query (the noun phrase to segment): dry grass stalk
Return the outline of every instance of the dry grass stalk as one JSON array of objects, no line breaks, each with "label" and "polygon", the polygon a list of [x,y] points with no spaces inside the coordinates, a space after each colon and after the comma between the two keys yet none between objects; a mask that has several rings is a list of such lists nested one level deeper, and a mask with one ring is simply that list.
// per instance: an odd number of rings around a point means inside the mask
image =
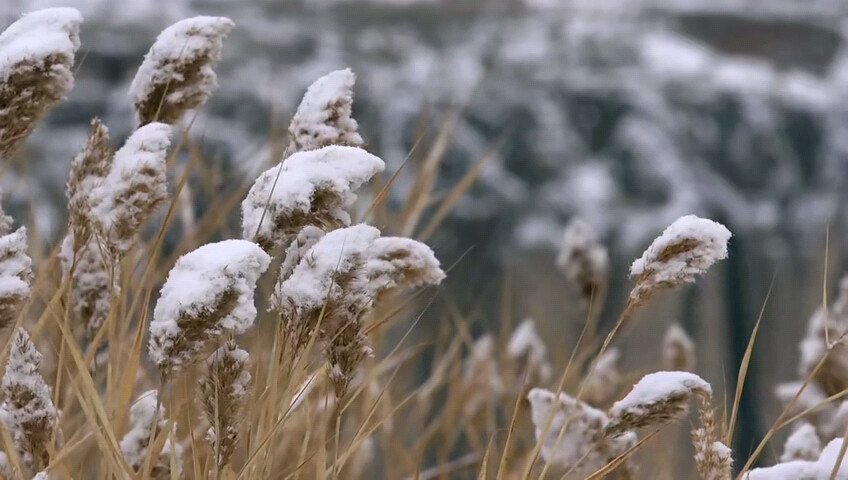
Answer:
[{"label": "dry grass stalk", "polygon": [[711,265],[727,256],[727,243],[731,234],[723,225],[709,220],[689,215],[680,218],[670,225],[631,266],[630,275],[636,278],[636,284],[629,297],[628,306],[632,308],[643,304],[656,294],[685,284],[694,282],[696,278],[706,272]]},{"label": "dry grass stalk", "polygon": [[[604,436],[610,418],[602,411],[594,408],[561,392],[558,399],[554,393],[546,390],[535,388],[527,395],[531,408],[532,421],[535,427],[537,441],[542,442],[541,455],[547,462],[573,474],[577,479],[591,474],[600,469],[636,445],[637,437],[633,432],[624,432],[616,436]],[[544,431],[550,417],[550,425],[544,438],[540,438]]]},{"label": "dry grass stalk", "polygon": [[199,16],[179,21],[162,31],[146,55],[130,87],[130,94],[134,103],[138,125],[142,126],[152,122],[177,123],[186,112],[202,105],[217,86],[217,77],[212,67],[220,59],[223,38],[232,30],[234,23],[226,17],[213,17]]},{"label": "dry grass stalk", "polygon": [[[165,440],[160,452],[152,452],[154,445],[149,442],[163,434],[166,424],[164,407],[159,404],[157,390],[151,390],[141,394],[130,409],[130,429],[120,441],[121,452],[130,467],[135,471],[140,471],[150,455],[155,455],[155,460],[149,475],[152,480],[169,480],[173,472],[179,479],[182,469],[182,446],[178,444],[171,444],[170,439]],[[171,463],[176,463],[177,470],[172,472]],[[176,453],[176,457],[172,459],[172,451]]]},{"label": "dry grass stalk", "polygon": [[695,347],[694,343],[683,328],[678,324],[675,323],[670,325],[663,338],[662,349],[662,362],[664,370],[675,371],[694,371],[696,358],[695,355]]},{"label": "dry grass stalk", "polygon": [[229,341],[210,356],[207,362],[207,372],[199,383],[200,399],[206,418],[210,425],[205,437],[214,451],[216,467],[221,471],[228,464],[238,442],[244,414],[243,410],[247,400],[251,379],[247,364],[249,357],[247,352],[239,348],[234,341]]},{"label": "dry grass stalk", "polygon": [[606,427],[606,435],[614,435],[631,430],[647,427],[657,427],[678,420],[687,414],[690,403],[698,396],[711,397],[711,386],[695,374],[684,372],[656,372],[644,376],[623,399],[615,403],[609,411],[610,423]]},{"label": "dry grass stalk", "polygon": [[284,162],[262,173],[251,188],[242,204],[242,238],[253,240],[267,251],[286,244],[306,226],[314,226],[326,230],[350,225],[350,216],[344,209],[356,199],[355,191],[385,167],[383,160],[359,148],[343,146],[329,146],[322,149],[296,153]]},{"label": "dry grass stalk", "polygon": [[43,356],[37,351],[25,329],[19,328],[13,338],[8,362],[2,382],[3,402],[0,406],[0,418],[5,429],[11,434],[18,456],[26,467],[33,471],[43,470],[50,462],[50,451],[57,423],[58,413],[52,401],[50,387],[46,384],[39,371]]},{"label": "dry grass stalk", "polygon": [[45,114],[63,98],[73,85],[73,74],[71,70],[74,62],[74,55],[79,46],[79,26],[83,18],[77,10],[70,8],[54,8],[41,10],[25,15],[0,34],[0,159],[9,157],[15,153]]},{"label": "dry grass stalk", "polygon": [[229,240],[208,244],[182,256],[170,272],[157,301],[150,326],[149,355],[165,378],[196,362],[198,357],[225,334],[242,334],[252,326],[257,312],[254,303],[254,291],[259,277],[269,266],[271,258],[256,245],[244,240]]},{"label": "dry grass stalk", "polygon": [[604,293],[608,282],[609,258],[607,250],[600,242],[597,234],[591,225],[578,218],[571,221],[566,227],[561,248],[556,259],[556,265],[565,277],[571,289],[578,293],[587,306],[589,302],[594,296],[596,302],[602,302]]},{"label": "dry grass stalk", "polygon": [[291,143],[287,154],[317,149],[331,145],[343,145],[355,147],[363,147],[363,140],[357,132],[357,123],[352,117],[353,88],[355,81],[355,76],[349,68],[332,72],[316,80],[307,90],[289,126]]},{"label": "dry grass stalk", "polygon": [[27,252],[28,247],[26,228],[22,227],[15,231],[0,236],[0,330],[15,323],[22,306],[30,297],[32,289],[32,261]]}]

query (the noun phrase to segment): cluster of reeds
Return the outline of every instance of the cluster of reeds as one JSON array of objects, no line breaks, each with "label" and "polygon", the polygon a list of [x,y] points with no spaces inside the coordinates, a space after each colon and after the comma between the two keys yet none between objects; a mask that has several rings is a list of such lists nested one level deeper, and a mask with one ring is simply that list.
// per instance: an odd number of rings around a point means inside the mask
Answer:
[{"label": "cluster of reeds", "polygon": [[[28,232],[0,209],[0,330],[6,364],[0,395],[0,475],[9,478],[263,479],[268,478],[650,478],[658,469],[642,456],[662,429],[669,436],[694,406],[690,469],[705,480],[729,480],[735,464],[741,478],[848,478],[841,465],[848,422],[848,403],[836,404],[848,389],[848,279],[833,304],[816,311],[801,345],[800,380],[778,386],[785,408],[775,425],[747,459],[730,450],[742,388],[719,419],[711,385],[696,373],[695,345],[683,328],[674,323],[654,348],[662,366],[652,373],[621,367],[629,352],[621,337],[650,300],[695,281],[726,255],[730,232],[721,224],[689,214],[672,223],[630,267],[634,286],[618,319],[600,340],[600,316],[612,275],[608,252],[588,221],[574,219],[566,228],[560,255],[551,261],[563,275],[563,287],[586,317],[583,332],[566,364],[545,328],[558,319],[526,318],[513,328],[506,317],[500,336],[490,331],[475,337],[448,295],[426,334],[411,335],[423,314],[436,296],[402,295],[402,288],[440,285],[447,273],[425,242],[483,168],[473,169],[453,192],[435,192],[435,172],[445,153],[452,120],[433,136],[430,151],[411,153],[409,163],[421,165],[403,208],[391,209],[385,200],[397,174],[381,179],[387,163],[367,150],[352,111],[355,76],[349,68],[330,72],[310,85],[290,122],[284,155],[228,198],[217,198],[220,185],[181,166],[192,137],[180,134],[191,111],[202,106],[216,87],[215,65],[234,22],[223,17],[194,17],[165,28],[149,50],[130,87],[136,126],[120,147],[113,145],[107,126],[96,118],[69,170],[67,232],[53,252],[29,256]],[[24,139],[71,87],[81,14],[62,7],[29,13],[0,33],[0,157],[6,162],[25,156]],[[189,184],[215,192],[204,216],[180,226],[181,240],[166,248],[163,239],[176,219],[174,208]],[[787,425],[794,425],[777,465],[753,469],[770,438]],[[227,214],[240,204],[240,226],[228,224]]]}]

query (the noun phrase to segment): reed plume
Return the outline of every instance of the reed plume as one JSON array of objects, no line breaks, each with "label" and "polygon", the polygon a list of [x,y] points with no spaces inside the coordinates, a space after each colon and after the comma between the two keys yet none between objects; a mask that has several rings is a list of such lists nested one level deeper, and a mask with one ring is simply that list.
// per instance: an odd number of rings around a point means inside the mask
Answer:
[{"label": "reed plume", "polygon": [[182,370],[197,361],[198,357],[225,334],[241,334],[251,327],[257,312],[254,303],[254,292],[258,278],[269,266],[271,258],[255,244],[242,240],[228,240],[205,245],[179,258],[161,289],[150,326],[149,355],[165,377]]},{"label": "reed plume", "polygon": [[332,145],[342,145],[356,147],[363,147],[363,140],[357,132],[357,123],[352,117],[353,88],[355,81],[355,76],[349,68],[331,72],[315,81],[307,90],[289,126],[290,143],[288,154],[317,149]]},{"label": "reed plume", "polygon": [[727,257],[727,243],[732,234],[720,223],[690,215],[675,220],[660,236],[656,238],[640,258],[634,261],[630,270],[630,276],[636,278],[636,285],[630,293],[628,305],[632,308],[643,304],[658,293],[695,281],[697,277],[705,273],[712,264]]},{"label": "reed plume", "polygon": [[297,153],[287,158],[285,162],[270,169],[260,175],[251,188],[242,204],[242,234],[244,239],[253,240],[267,251],[286,244],[306,226],[313,226],[327,230],[350,225],[350,215],[343,209],[356,200],[355,191],[385,167],[383,160],[359,148],[343,146],[330,146],[315,150]]},{"label": "reed plume", "polygon": [[6,233],[0,236],[0,330],[14,324],[23,305],[29,299],[32,289],[32,260],[28,255],[27,232],[24,226],[11,233]]},{"label": "reed plume", "polygon": [[35,347],[28,334],[23,328],[19,328],[13,337],[8,361],[2,382],[3,402],[0,406],[0,419],[4,427],[10,434],[19,457],[24,465],[32,471],[43,470],[50,462],[50,446],[56,429],[58,413],[53,403],[50,387],[46,383],[39,372],[42,356]]},{"label": "reed plume", "polygon": [[174,124],[188,111],[203,105],[217,86],[217,77],[213,69],[221,55],[223,38],[232,30],[234,23],[226,17],[197,16],[179,21],[162,31],[146,55],[130,87],[130,95],[134,103],[137,123],[139,127],[154,122]]},{"label": "reed plume", "polygon": [[41,119],[61,100],[72,87],[74,82],[72,69],[75,53],[79,47],[79,26],[82,21],[81,13],[72,8],[50,8],[32,12],[20,18],[0,34],[0,159],[11,157],[19,148]]},{"label": "reed plume", "polygon": [[696,358],[694,343],[683,328],[678,324],[674,323],[669,326],[663,338],[662,347],[662,357],[663,369],[671,371],[694,371]]},{"label": "reed plume", "polygon": [[535,325],[535,321],[531,318],[527,318],[515,328],[507,345],[507,356],[514,362],[523,366],[523,372],[527,377],[526,384],[530,385],[545,384],[549,382],[553,374],[546,345],[537,331]]},{"label": "reed plume", "polygon": [[601,303],[608,281],[609,259],[607,250],[601,243],[595,230],[587,223],[581,219],[577,218],[568,223],[564,232],[562,244],[555,263],[566,279],[570,288],[579,294],[587,306],[593,297]]},{"label": "reed plume", "polygon": [[243,412],[249,393],[251,376],[247,369],[249,356],[245,350],[239,349],[235,341],[229,341],[211,355],[207,361],[207,372],[199,383],[200,399],[206,418],[210,425],[206,437],[215,456],[216,466],[220,472],[229,462],[239,438],[241,424],[244,419]]},{"label": "reed plume", "polygon": [[780,462],[788,462],[798,460],[813,461],[817,460],[822,450],[821,441],[816,433],[815,427],[807,422],[801,422],[787,438],[785,443],[783,452],[780,458]]}]

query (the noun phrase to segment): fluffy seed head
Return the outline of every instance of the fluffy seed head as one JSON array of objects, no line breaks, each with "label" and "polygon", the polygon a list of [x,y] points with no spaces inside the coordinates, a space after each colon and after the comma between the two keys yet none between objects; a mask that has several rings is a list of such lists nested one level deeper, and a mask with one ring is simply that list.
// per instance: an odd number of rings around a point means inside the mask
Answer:
[{"label": "fluffy seed head", "polygon": [[155,307],[150,327],[149,356],[165,375],[178,371],[195,362],[198,356],[223,334],[241,334],[251,327],[257,312],[254,303],[254,292],[258,278],[270,265],[270,257],[252,242],[241,240],[228,240],[203,246],[181,257],[169,274]]},{"label": "fluffy seed head", "polygon": [[463,379],[462,383],[465,400],[463,406],[463,411],[466,416],[472,417],[487,405],[493,405],[501,399],[506,390],[495,354],[495,343],[493,337],[488,334],[477,339],[474,343],[464,366]]},{"label": "fluffy seed head", "polygon": [[607,435],[613,435],[630,430],[650,426],[660,426],[679,419],[687,413],[690,402],[698,396],[711,397],[711,386],[698,376],[689,372],[653,372],[644,376],[623,399],[615,403],[609,411],[610,423],[607,427]]},{"label": "fluffy seed head", "polygon": [[241,423],[243,419],[243,408],[248,398],[251,376],[247,369],[248,353],[238,347],[234,341],[229,341],[213,353],[207,361],[207,374],[199,381],[200,399],[206,418],[210,425],[206,437],[216,458],[216,466],[220,469],[229,463],[239,437]]},{"label": "fluffy seed head", "polygon": [[72,232],[74,240],[73,251],[77,251],[83,248],[92,233],[91,228],[94,222],[92,215],[92,203],[90,195],[93,190],[102,186],[110,169],[114,152],[110,146],[108,130],[96,117],[91,123],[91,131],[81,152],[73,159],[70,169],[70,176],[67,185],[69,232]]},{"label": "fluffy seed head", "polygon": [[639,259],[634,261],[630,270],[630,276],[636,278],[636,285],[631,292],[629,302],[634,305],[640,305],[659,292],[692,282],[700,275],[704,274],[713,263],[727,257],[727,243],[731,235],[730,231],[721,224],[692,215],[687,215],[676,220],[657,238],[652,243]]},{"label": "fluffy seed head", "polygon": [[166,159],[171,137],[171,127],[161,123],[150,123],[136,130],[126,141],[123,147],[116,152],[108,175],[90,192],[91,214],[99,234],[104,240],[110,252],[119,256],[127,253],[133,246],[142,227],[167,198]]},{"label": "fluffy seed head", "polygon": [[[130,410],[130,429],[120,441],[120,447],[123,455],[129,466],[135,471],[139,471],[144,465],[151,452],[150,438],[152,433],[154,439],[159,436],[166,425],[164,405],[157,405],[158,392],[154,389],[141,394]],[[150,477],[155,480],[166,480],[171,478],[172,451],[176,453],[175,462],[177,469],[176,474],[179,479],[182,469],[182,447],[178,442],[172,445],[170,437],[164,444],[153,466]]]},{"label": "fluffy seed head", "polygon": [[111,299],[120,294],[120,264],[111,260],[105,249],[95,238],[91,238],[83,245],[76,250],[75,233],[69,232],[63,241],[59,255],[64,279],[70,278],[71,283],[70,288],[71,310],[75,324],[84,327],[88,338],[92,339],[108,317],[112,304]]},{"label": "fluffy seed head", "polygon": [[349,68],[332,72],[315,81],[307,90],[289,126],[291,141],[290,153],[317,149],[331,145],[343,145],[357,147],[363,146],[363,140],[357,132],[357,123],[351,116],[355,76]]},{"label": "fluffy seed head", "polygon": [[42,356],[37,350],[24,329],[19,328],[13,338],[8,361],[2,383],[4,400],[0,408],[0,419],[11,436],[19,457],[26,466],[32,470],[37,471],[47,466],[50,460],[48,445],[52,442],[58,414],[51,397],[51,391],[39,372]]},{"label": "fluffy seed head", "polygon": [[815,461],[819,456],[822,449],[821,441],[816,433],[815,427],[809,423],[803,422],[788,436],[784,446],[783,453],[780,458],[780,462],[787,462],[797,460]]},{"label": "fluffy seed head", "polygon": [[226,17],[197,16],[179,21],[162,31],[146,55],[130,87],[130,95],[134,103],[138,125],[144,125],[156,121],[171,124],[176,123],[186,112],[202,105],[217,86],[217,78],[212,66],[220,59],[223,38],[232,30],[234,23]]},{"label": "fluffy seed head", "polygon": [[507,356],[514,361],[519,361],[523,360],[528,378],[526,382],[530,385],[538,383],[544,384],[550,381],[552,374],[552,369],[548,357],[548,351],[544,342],[538,333],[533,319],[527,318],[514,330],[507,346]]},{"label": "fluffy seed head", "polygon": [[21,308],[31,294],[32,272],[32,261],[27,253],[27,236],[25,227],[21,227],[15,232],[0,236],[0,330],[14,323]]},{"label": "fluffy seed head", "polygon": [[597,407],[604,407],[609,405],[616,397],[621,387],[621,375],[617,367],[617,364],[621,354],[617,348],[608,348],[598,359],[592,376],[586,379],[583,398],[590,404]]},{"label": "fluffy seed head", "polygon": [[384,168],[384,161],[359,148],[342,146],[330,146],[321,149],[297,153],[288,158],[285,162],[266,171],[258,177],[242,204],[242,220],[243,238],[256,241],[266,251],[285,244],[305,226],[312,225],[327,230],[350,225],[350,216],[344,209],[356,199],[355,191]]},{"label": "fluffy seed head", "polygon": [[79,26],[82,21],[81,13],[72,8],[50,8],[26,14],[0,34],[0,158],[7,158],[15,152],[47,112],[60,101],[73,86],[73,72],[74,55],[79,46]]}]

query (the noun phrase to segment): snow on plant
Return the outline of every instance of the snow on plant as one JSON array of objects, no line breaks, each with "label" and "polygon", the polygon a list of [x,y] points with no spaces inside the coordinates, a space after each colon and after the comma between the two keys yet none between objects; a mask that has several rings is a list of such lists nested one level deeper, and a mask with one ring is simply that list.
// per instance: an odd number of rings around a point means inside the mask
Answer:
[{"label": "snow on plant", "polygon": [[385,165],[381,159],[359,148],[344,146],[328,146],[321,149],[297,153],[289,157],[282,163],[262,173],[251,188],[242,204],[242,234],[244,239],[255,240],[266,252],[285,244],[304,227],[311,225],[327,230],[350,225],[350,215],[344,209],[356,199],[354,191],[384,169]]},{"label": "snow on plant", "polygon": [[82,21],[81,13],[73,8],[51,8],[33,12],[23,16],[0,34],[0,159],[8,157],[15,153],[46,113],[61,100],[72,87],[74,82],[72,69],[75,53],[80,46],[79,35],[79,26]]},{"label": "snow on plant", "polygon": [[352,117],[353,88],[355,81],[355,76],[349,68],[331,72],[315,81],[307,90],[289,126],[291,144],[289,153],[318,149],[330,145],[343,145],[358,147],[363,146],[363,140],[357,132],[357,123]]},{"label": "snow on plant", "polygon": [[243,240],[228,240],[205,245],[179,258],[161,289],[150,326],[149,356],[165,376],[183,369],[196,361],[198,356],[224,334],[241,334],[251,327],[257,312],[254,303],[254,292],[258,278],[269,266],[271,258],[254,243]]},{"label": "snow on plant", "polygon": [[90,191],[91,217],[97,230],[110,251],[117,256],[126,254],[134,244],[141,228],[152,215],[167,199],[166,159],[171,139],[171,127],[162,123],[150,123],[136,130],[115,154],[108,174]]},{"label": "snow on plant", "polygon": [[[636,445],[637,437],[633,432],[623,432],[616,436],[605,436],[604,432],[609,422],[607,414],[563,393],[557,398],[554,392],[534,387],[527,395],[530,404],[532,422],[535,427],[536,440],[541,442],[541,455],[544,460],[565,469],[570,470],[577,477],[590,475],[617,457]],[[628,469],[629,465],[625,462],[620,468]]]},{"label": "snow on plant", "polygon": [[380,230],[367,225],[362,224],[332,231],[322,236],[308,251],[287,278],[279,277],[272,301],[279,313],[295,356],[306,346],[316,328],[330,364],[330,376],[339,397],[343,396],[352,377],[362,360],[371,354],[371,349],[363,331],[362,317],[370,311],[378,293],[402,285],[439,284],[445,275],[431,249],[422,243],[399,237],[380,237]]},{"label": "snow on plant", "polygon": [[0,237],[0,330],[15,323],[22,306],[30,296],[32,289],[32,260],[28,255],[27,232],[25,227],[21,227],[12,233],[3,233]]},{"label": "snow on plant", "polygon": [[506,392],[502,377],[495,354],[495,344],[494,339],[489,333],[478,338],[473,345],[463,368],[462,386],[464,393],[463,413],[468,417],[474,417],[483,407],[497,403]]},{"label": "snow on plant", "polygon": [[58,413],[53,403],[50,387],[46,384],[39,371],[41,365],[42,357],[30,339],[29,334],[22,328],[18,328],[14,335],[4,376],[2,380],[3,403],[0,407],[0,420],[11,437],[20,459],[31,470],[38,471],[46,467],[50,462],[50,448],[57,422]]},{"label": "snow on plant", "polygon": [[610,434],[650,426],[659,426],[679,419],[687,413],[689,404],[697,396],[711,397],[711,386],[697,375],[687,372],[666,371],[652,373],[644,376],[623,399],[614,403],[609,413],[611,421],[607,428]]},{"label": "snow on plant", "polygon": [[[151,452],[153,445],[150,440],[158,437],[166,425],[165,412],[164,406],[158,404],[158,393],[155,389],[141,394],[130,409],[130,429],[120,441],[120,449],[128,465],[135,471],[139,471],[145,464],[149,455],[156,454],[157,456],[150,473],[150,478],[157,480],[165,480],[171,478],[172,471],[171,467],[172,461],[177,467],[177,471],[173,472],[179,479],[182,468],[182,455],[183,447],[178,443],[172,443],[170,437],[164,441],[160,452]],[[172,460],[172,451],[176,454]]]},{"label": "snow on plant", "polygon": [[153,122],[176,123],[186,112],[202,105],[217,86],[217,78],[213,68],[221,56],[223,38],[232,30],[234,23],[226,17],[197,16],[179,21],[162,31],[146,55],[130,87],[130,94],[134,103],[137,122],[140,126]]},{"label": "snow on plant", "polygon": [[656,293],[695,281],[698,276],[704,274],[712,264],[727,257],[727,243],[731,236],[730,231],[719,223],[692,215],[688,215],[675,220],[660,236],[656,238],[640,258],[634,261],[630,270],[630,276],[636,278],[636,285],[630,294],[629,303],[633,305],[641,305]]}]

